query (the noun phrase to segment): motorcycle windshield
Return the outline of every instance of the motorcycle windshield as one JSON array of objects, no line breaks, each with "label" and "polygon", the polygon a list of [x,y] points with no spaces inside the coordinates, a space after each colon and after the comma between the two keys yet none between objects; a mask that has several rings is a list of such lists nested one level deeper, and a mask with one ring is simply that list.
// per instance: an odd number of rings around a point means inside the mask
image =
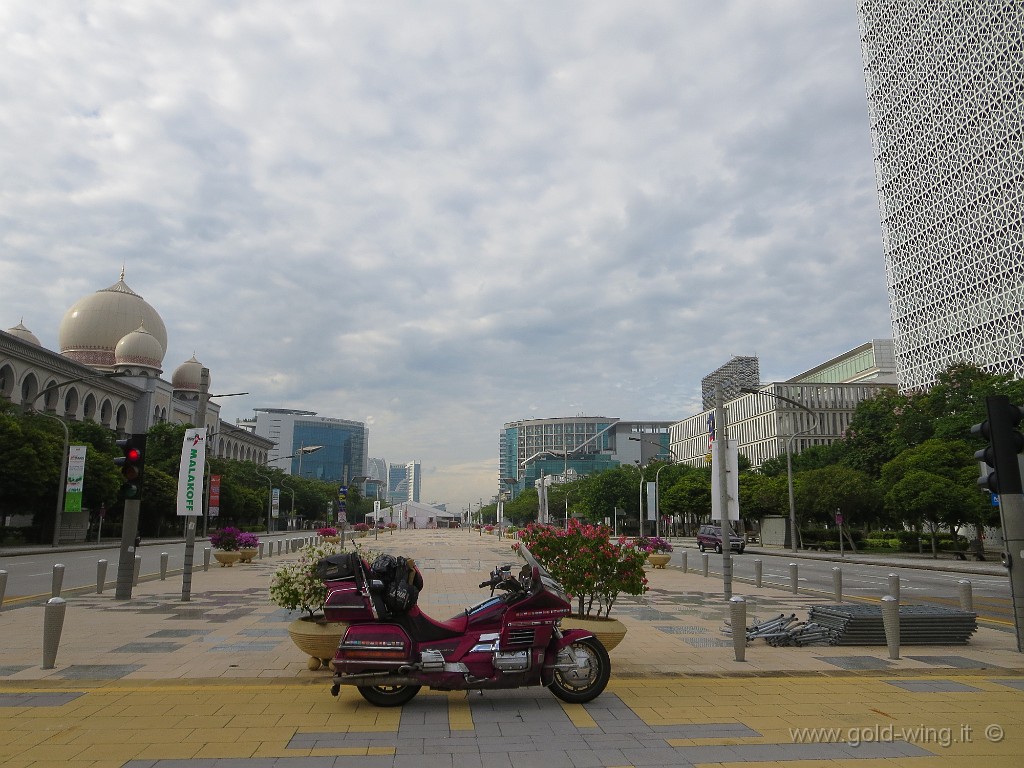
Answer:
[{"label": "motorcycle windshield", "polygon": [[520,554],[524,559],[529,567],[538,569],[542,586],[544,589],[554,594],[566,602],[570,602],[564,589],[536,559],[525,545],[520,544],[519,549]]}]

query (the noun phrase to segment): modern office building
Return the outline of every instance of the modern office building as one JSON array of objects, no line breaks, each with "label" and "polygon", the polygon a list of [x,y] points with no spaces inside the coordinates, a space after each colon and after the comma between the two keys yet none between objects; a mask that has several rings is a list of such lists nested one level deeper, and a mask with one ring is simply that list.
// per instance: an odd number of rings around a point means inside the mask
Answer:
[{"label": "modern office building", "polygon": [[1019,0],[944,0],[940,2],[906,2],[902,0],[858,0],[858,12],[899,388],[904,391],[925,388],[949,365],[967,361],[991,371],[1024,377],[1024,100],[1024,3]]},{"label": "modern office building", "polygon": [[517,421],[504,424],[499,443],[499,494],[510,494],[513,498],[526,487],[533,487],[541,477],[555,477],[557,482],[570,481],[578,476],[591,474],[624,464],[647,463],[656,458],[669,460],[668,431],[670,421],[658,422],[623,421],[616,418],[581,416]]},{"label": "modern office building", "polygon": [[[787,381],[755,385],[756,393],[737,393],[726,402],[727,430],[728,439],[737,441],[739,453],[747,457],[755,467],[790,450],[795,454],[815,445],[827,444],[843,437],[859,403],[877,396],[882,390],[894,388],[896,379],[892,340],[882,339],[868,342],[810,369]],[[710,408],[670,426],[670,447],[680,462],[705,467],[710,449],[709,432],[709,416],[714,410]],[[794,405],[781,398],[794,401],[801,406]]]},{"label": "modern office building", "polygon": [[420,502],[421,478],[421,466],[419,462],[410,462],[406,463],[391,463],[388,475],[388,500],[394,504],[405,502]]},{"label": "modern office building", "polygon": [[272,408],[257,408],[253,418],[238,421],[238,425],[276,443],[269,453],[267,463],[279,468],[288,474],[347,484],[354,477],[367,476],[368,430],[363,422],[319,416],[313,411]]},{"label": "modern office building", "polygon": [[713,409],[715,405],[715,392],[717,384],[723,384],[733,393],[740,387],[756,387],[760,383],[759,358],[751,356],[733,356],[729,362],[702,378],[702,405],[704,409]]}]

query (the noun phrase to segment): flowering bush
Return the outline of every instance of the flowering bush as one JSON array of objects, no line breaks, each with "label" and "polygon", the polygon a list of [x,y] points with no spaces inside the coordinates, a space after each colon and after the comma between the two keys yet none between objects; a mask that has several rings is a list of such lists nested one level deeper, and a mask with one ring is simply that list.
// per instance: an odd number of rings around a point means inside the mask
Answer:
[{"label": "flowering bush", "polygon": [[241,549],[256,549],[259,545],[259,539],[257,535],[247,532],[240,532],[236,537],[237,546]]},{"label": "flowering bush", "polygon": [[318,529],[317,534],[323,537],[326,536],[337,536],[338,532],[336,528],[329,526]]},{"label": "flowering bush", "polygon": [[484,530],[488,533],[492,533],[494,529],[493,525],[488,524],[484,526]]},{"label": "flowering bush", "polygon": [[389,529],[396,529],[398,526],[398,524],[392,522],[388,523],[386,527]]},{"label": "flowering bush", "polygon": [[641,595],[647,590],[647,581],[643,569],[646,553],[623,539],[613,542],[611,529],[603,525],[590,525],[571,521],[567,529],[532,524],[519,532],[520,539],[534,556],[578,603],[577,615],[581,617],[607,617],[620,594]]},{"label": "flowering bush", "polygon": [[209,536],[210,546],[223,551],[236,551],[240,548],[239,537],[242,533],[238,528],[232,527],[227,527],[213,533]]},{"label": "flowering bush", "polygon": [[674,547],[667,541],[659,537],[655,536],[653,537],[644,537],[636,540],[635,546],[649,554],[652,553],[671,553]]},{"label": "flowering bush", "polygon": [[290,611],[299,609],[312,617],[322,612],[327,593],[325,584],[315,574],[315,566],[320,559],[337,553],[335,547],[329,544],[313,545],[302,547],[298,560],[281,565],[275,572],[270,583],[270,596],[273,603]]},{"label": "flowering bush", "polygon": [[367,523],[357,523],[352,526],[353,530],[358,531],[367,531],[371,528]]}]

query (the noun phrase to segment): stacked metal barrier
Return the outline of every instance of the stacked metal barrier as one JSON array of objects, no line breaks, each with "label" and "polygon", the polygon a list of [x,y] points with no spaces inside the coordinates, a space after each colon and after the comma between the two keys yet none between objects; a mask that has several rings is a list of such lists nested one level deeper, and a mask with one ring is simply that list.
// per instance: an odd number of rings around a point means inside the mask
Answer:
[{"label": "stacked metal barrier", "polygon": [[[899,609],[900,643],[904,645],[949,645],[966,644],[971,636],[977,629],[977,614],[947,607],[926,605],[901,605]],[[887,645],[880,606],[869,604],[813,605],[809,612],[809,621],[837,632],[837,645]]]}]

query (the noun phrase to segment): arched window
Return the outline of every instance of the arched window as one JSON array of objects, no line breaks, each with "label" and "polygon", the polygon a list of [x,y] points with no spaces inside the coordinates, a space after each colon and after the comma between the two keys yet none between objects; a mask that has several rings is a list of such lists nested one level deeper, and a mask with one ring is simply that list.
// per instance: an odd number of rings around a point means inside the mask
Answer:
[{"label": "arched window", "polygon": [[83,410],[83,421],[90,421],[95,420],[97,406],[96,405],[96,399],[93,393],[89,393],[85,398]]},{"label": "arched window", "polygon": [[64,398],[64,418],[70,420],[76,420],[80,401],[78,390],[74,387],[70,387],[66,392]]},{"label": "arched window", "polygon": [[22,401],[22,405],[31,406],[40,390],[37,378],[34,373],[28,373],[23,380],[21,389]]}]

